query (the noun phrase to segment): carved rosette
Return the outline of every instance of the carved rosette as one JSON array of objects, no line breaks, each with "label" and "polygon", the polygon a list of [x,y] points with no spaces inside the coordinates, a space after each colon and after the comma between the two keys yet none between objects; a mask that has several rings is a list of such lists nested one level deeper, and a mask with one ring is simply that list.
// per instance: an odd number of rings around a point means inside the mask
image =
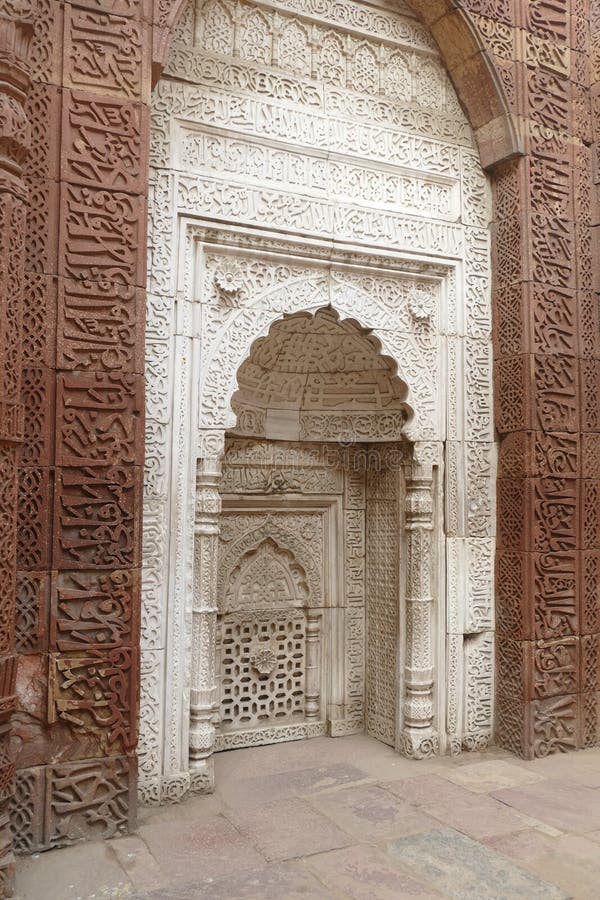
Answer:
[{"label": "carved rosette", "polygon": [[251,666],[261,675],[270,675],[274,669],[277,663],[277,650],[273,642],[260,642],[251,649],[251,653],[249,658]]},{"label": "carved rosette", "polygon": [[410,758],[421,759],[437,755],[439,751],[439,741],[434,726],[434,678],[432,638],[434,603],[434,549],[433,545],[434,503],[433,454],[422,452],[422,448],[416,448],[417,460],[407,467],[405,510],[405,524],[407,548],[406,649],[405,678],[405,696],[403,706],[403,727],[399,749],[402,754]]},{"label": "carved rosette", "polygon": [[217,565],[219,522],[221,503],[218,487],[221,471],[221,461],[218,457],[201,459],[197,461],[194,539],[194,572],[192,610],[192,629],[189,758],[190,770],[197,792],[211,792],[214,788],[214,778],[211,757],[214,749],[215,733],[214,720],[217,708],[217,690],[215,672],[215,656],[217,605]]}]

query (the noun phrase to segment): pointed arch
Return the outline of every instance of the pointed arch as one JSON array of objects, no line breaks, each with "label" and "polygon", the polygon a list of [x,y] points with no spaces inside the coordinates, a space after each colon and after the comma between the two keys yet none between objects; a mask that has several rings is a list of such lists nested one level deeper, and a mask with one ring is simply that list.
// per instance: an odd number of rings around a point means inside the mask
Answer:
[{"label": "pointed arch", "polygon": [[[483,168],[489,169],[524,152],[515,119],[510,110],[504,86],[486,44],[486,38],[477,27],[470,14],[462,8],[463,3],[455,0],[405,0],[406,4],[420,21],[428,28],[434,38],[460,101],[466,113],[475,135]],[[513,25],[508,12],[506,25]]]},{"label": "pointed arch", "polygon": [[[483,168],[489,169],[524,152],[516,121],[510,110],[505,88],[492,58],[486,38],[479,29],[470,14],[462,8],[462,0],[405,0],[406,4],[431,33],[438,45],[440,53],[461,103],[465,110],[475,135]],[[155,0],[153,44],[153,83],[156,84],[166,63],[171,39],[188,0]],[[512,25],[508,14],[505,24]]]}]

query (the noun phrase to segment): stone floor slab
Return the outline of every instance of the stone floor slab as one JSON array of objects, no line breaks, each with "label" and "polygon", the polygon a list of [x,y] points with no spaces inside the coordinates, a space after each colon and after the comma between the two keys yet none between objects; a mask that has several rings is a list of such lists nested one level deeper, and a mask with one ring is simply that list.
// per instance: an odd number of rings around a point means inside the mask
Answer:
[{"label": "stone floor slab", "polygon": [[392,749],[362,734],[333,739],[323,738],[217,754],[217,793],[209,797],[193,796],[178,804],[141,810],[138,835],[88,843],[18,861],[16,900],[248,900],[376,898],[439,896],[467,898],[572,897],[578,900],[596,900],[600,895],[600,748],[526,763],[498,750],[420,761],[402,759]]},{"label": "stone floor slab", "polygon": [[183,821],[196,822],[214,817],[222,812],[223,803],[220,795],[189,795],[177,803],[170,803],[163,806],[150,806],[138,808],[138,822],[140,826],[148,822],[154,824],[162,822],[179,822]]},{"label": "stone floor slab", "polygon": [[443,777],[476,793],[487,793],[498,790],[544,781],[544,776],[532,770],[525,770],[517,764],[504,760],[489,760],[447,769]]},{"label": "stone floor slab", "polygon": [[364,781],[369,776],[363,771],[347,763],[331,764],[325,766],[294,770],[285,773],[257,776],[247,779],[233,779],[219,787],[218,795],[227,806],[258,803],[262,804],[295,796],[301,796],[332,788]]},{"label": "stone floor slab", "polygon": [[160,867],[144,841],[137,834],[113,839],[107,844],[114,854],[119,864],[131,881],[136,890],[145,889],[154,889],[164,884],[165,877]]},{"label": "stone floor slab", "polygon": [[418,810],[394,796],[378,785],[361,785],[311,797],[309,802],[334,822],[348,834],[357,839],[368,842],[375,842],[436,827],[436,822]]},{"label": "stone floor slab", "polygon": [[199,900],[204,897],[208,900],[274,900],[331,900],[332,894],[317,879],[313,874],[302,866],[294,863],[286,863],[248,871],[214,879],[204,879],[189,885],[167,888],[162,890],[136,894],[130,900]]},{"label": "stone floor slab", "polygon": [[373,846],[356,845],[345,849],[309,857],[304,864],[317,874],[320,880],[332,889],[353,900],[398,900],[405,897],[418,898],[418,900],[431,900],[444,896],[400,869],[384,852]]},{"label": "stone floor slab", "polygon": [[168,883],[177,882],[189,883],[194,878],[216,877],[240,870],[258,868],[264,865],[265,861],[248,838],[243,835],[224,816],[216,816],[200,822],[193,829],[187,821],[143,825],[139,830],[140,837],[144,840],[159,866]]},{"label": "stone floor slab", "polygon": [[483,840],[490,837],[519,831],[529,827],[530,823],[526,817],[490,797],[465,792],[469,795],[461,800],[449,800],[424,805],[420,808],[429,816],[473,838]]},{"label": "stone floor slab", "polygon": [[388,846],[388,850],[400,863],[417,877],[425,880],[437,888],[444,896],[461,900],[528,900],[566,900],[566,895],[559,889],[524,871],[502,856],[461,834],[449,829],[441,829],[433,832],[410,836],[394,841]]},{"label": "stone floor slab", "polygon": [[494,792],[492,796],[509,806],[563,831],[570,831],[581,834],[600,829],[600,791],[571,780],[559,780],[555,779],[537,784]]},{"label": "stone floor slab", "polygon": [[239,806],[227,813],[233,823],[257,848],[268,861],[280,861],[292,859],[346,846],[350,843],[350,838],[331,821],[302,799],[293,798],[263,805]]},{"label": "stone floor slab", "polygon": [[129,897],[134,889],[131,880],[121,867],[107,841],[80,844],[57,851],[43,853],[19,860],[17,887],[13,900],[82,900],[93,897],[104,900]]},{"label": "stone floor slab", "polygon": [[382,787],[411,804],[417,806],[443,802],[465,802],[472,798],[472,794],[465,788],[452,783],[446,776],[432,775],[418,775],[411,778],[388,782],[382,782]]},{"label": "stone floor slab", "polygon": [[490,841],[488,846],[517,862],[521,867],[562,888],[571,896],[585,900],[596,900],[600,895],[600,849],[596,843],[584,836],[563,834],[553,838],[539,834],[536,835],[526,833],[516,836],[507,836]]}]

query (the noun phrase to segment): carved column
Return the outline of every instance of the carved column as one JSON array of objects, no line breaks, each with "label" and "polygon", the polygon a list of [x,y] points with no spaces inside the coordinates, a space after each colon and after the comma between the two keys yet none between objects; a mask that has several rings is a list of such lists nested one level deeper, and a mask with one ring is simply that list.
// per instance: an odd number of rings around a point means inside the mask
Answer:
[{"label": "carved column", "polygon": [[322,617],[319,612],[308,611],[307,617],[306,634],[306,719],[319,719],[321,705],[320,701],[321,683],[321,647]]},{"label": "carved column", "polygon": [[521,118],[528,156],[497,167],[494,172],[494,215],[493,234],[496,428],[500,436],[496,562],[496,735],[499,745],[529,759],[600,743],[600,696],[597,685],[600,608],[598,585],[600,577],[600,404],[600,334],[597,295],[598,254],[591,225],[598,220],[592,195],[595,166],[590,148],[593,117],[589,82],[590,34],[587,3],[522,3],[523,46],[527,47],[526,63],[514,62],[514,109]]},{"label": "carved column", "polygon": [[434,728],[434,674],[433,651],[434,575],[434,489],[433,468],[430,463],[414,461],[407,469],[405,512],[407,584],[405,632],[406,638],[404,715],[400,749],[404,756],[419,759],[436,755],[439,747],[438,736]]},{"label": "carved column", "polygon": [[189,758],[192,790],[207,792],[214,790],[214,779],[212,757],[215,739],[214,719],[217,711],[217,692],[215,666],[216,648],[217,592],[217,563],[219,524],[221,502],[218,487],[221,471],[221,458],[200,458],[197,463],[194,538],[194,571],[192,617],[192,643]]},{"label": "carved column", "polygon": [[14,867],[9,819],[9,804],[14,792],[15,764],[10,746],[11,718],[15,705],[16,660],[14,642],[18,445],[22,442],[23,412],[20,400],[21,338],[25,219],[27,194],[22,175],[22,166],[29,148],[29,127],[24,108],[29,82],[24,60],[28,51],[31,27],[27,20],[28,4],[15,2],[3,5],[0,14],[0,897],[11,896]]}]

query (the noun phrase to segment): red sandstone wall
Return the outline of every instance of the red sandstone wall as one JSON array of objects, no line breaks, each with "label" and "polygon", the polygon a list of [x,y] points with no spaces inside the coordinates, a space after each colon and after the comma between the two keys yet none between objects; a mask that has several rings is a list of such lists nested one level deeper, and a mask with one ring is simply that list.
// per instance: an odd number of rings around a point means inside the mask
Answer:
[{"label": "red sandstone wall", "polygon": [[[600,325],[598,313],[598,161],[592,124],[592,102],[596,105],[594,128],[599,128],[598,103],[600,4],[595,0],[438,0],[412,3],[435,33],[480,142],[484,165],[489,164],[494,187],[493,265],[496,425],[501,439],[498,491],[497,589],[497,741],[526,758],[600,743]],[[502,162],[508,142],[493,120],[489,90],[477,90],[483,82],[482,54],[497,74],[522,155]],[[479,51],[474,51],[463,9],[480,37]]]},{"label": "red sandstone wall", "polygon": [[[0,345],[3,400],[16,404],[22,353],[22,400],[25,405],[25,440],[20,450],[17,607],[16,626],[19,708],[14,718],[13,745],[19,770],[13,814],[17,850],[30,851],[127,828],[134,808],[142,457],[146,170],[153,20],[157,72],[178,3],[161,0],[153,11],[149,0],[0,0],[0,17],[32,20],[33,34],[29,63],[32,85],[25,105],[32,129],[31,151],[25,170],[29,209],[25,240],[24,338],[19,341],[20,206],[0,184]],[[495,322],[497,425],[502,438],[498,500],[498,737],[502,744],[528,757],[600,742],[600,325],[598,313],[597,195],[598,161],[592,126],[599,127],[600,3],[587,0],[410,0],[434,32],[476,130],[486,166],[522,148],[526,155],[495,167]],[[3,640],[0,685],[10,695],[16,432],[6,437],[0,434],[0,528]],[[3,748],[2,800],[11,794],[12,762]]]},{"label": "red sandstone wall", "polygon": [[24,171],[30,199],[26,234],[22,399],[25,406],[25,440],[20,450],[16,640],[18,654],[18,710],[13,719],[13,742],[18,770],[13,816],[17,851],[26,852],[62,845],[88,836],[109,836],[130,826],[135,811],[140,539],[142,509],[144,292],[146,273],[146,211],[148,119],[151,61],[151,6],[143,0],[84,0],[77,4],[35,0],[32,5],[34,34],[30,56],[32,84],[25,108],[32,127],[32,148]]}]

